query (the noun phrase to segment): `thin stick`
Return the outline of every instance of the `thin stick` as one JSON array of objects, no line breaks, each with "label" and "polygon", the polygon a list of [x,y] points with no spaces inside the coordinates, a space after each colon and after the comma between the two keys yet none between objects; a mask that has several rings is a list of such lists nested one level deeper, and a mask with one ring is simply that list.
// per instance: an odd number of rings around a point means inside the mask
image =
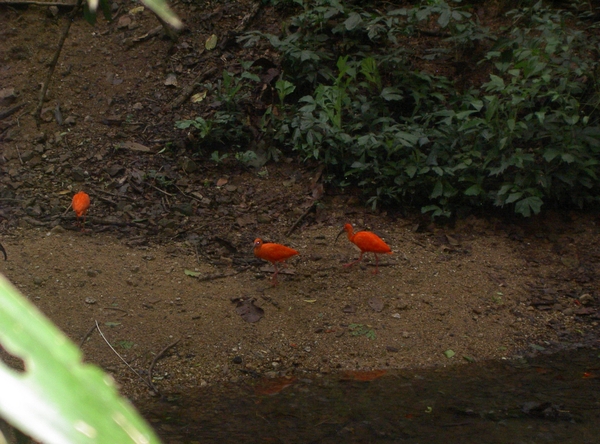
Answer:
[{"label": "thin stick", "polygon": [[103,307],[104,310],[114,310],[119,311],[124,313],[124,316],[127,316],[128,314],[129,313],[125,310],[119,308],[113,307]]},{"label": "thin stick", "polygon": [[146,183],[146,184],[160,192],[166,195],[171,197],[175,195],[173,194],[171,194],[151,184],[147,182]]},{"label": "thin stick", "polygon": [[301,223],[308,214],[316,209],[317,205],[317,201],[314,201],[308,208],[295,222],[285,235],[287,237],[289,237],[292,233]]},{"label": "thin stick", "polygon": [[175,341],[167,346],[161,351],[157,354],[151,363],[151,364],[148,371],[148,382],[149,384],[156,393],[160,393],[159,392],[152,382],[152,377],[153,369],[157,361],[171,348],[178,344],[181,340],[181,338],[180,338]]},{"label": "thin stick", "polygon": [[97,327],[95,324],[84,336],[80,342],[79,347],[80,349],[84,344],[85,342],[88,338],[93,332]]},{"label": "thin stick", "polygon": [[29,102],[23,102],[23,103],[15,105],[13,107],[0,111],[0,120],[1,120],[13,114],[19,110],[21,108],[29,104]]},{"label": "thin stick", "polygon": [[133,372],[152,390],[156,391],[153,385],[148,385],[147,381],[135,370],[128,364],[125,360],[112,346],[108,341],[100,329],[97,320],[95,320],[96,328],[97,328],[99,333],[106,343],[110,348],[126,365],[129,369]]},{"label": "thin stick", "polygon": [[58,46],[53,58],[50,63],[49,69],[41,90],[38,104],[33,113],[35,118],[37,127],[39,128],[41,124],[41,113],[45,97],[58,60],[71,25],[81,7],[83,0],[78,0],[76,5],[68,16],[63,32],[59,40]]}]

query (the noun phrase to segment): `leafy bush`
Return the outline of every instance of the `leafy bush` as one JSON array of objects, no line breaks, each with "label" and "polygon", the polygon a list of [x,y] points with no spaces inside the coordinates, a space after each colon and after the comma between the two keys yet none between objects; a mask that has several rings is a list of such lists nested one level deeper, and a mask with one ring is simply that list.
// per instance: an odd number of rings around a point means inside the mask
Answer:
[{"label": "leafy bush", "polygon": [[[583,205],[598,201],[598,155],[600,144],[598,69],[598,36],[578,30],[576,17],[565,11],[546,9],[542,1],[509,14],[513,24],[493,36],[466,9],[442,0],[422,1],[419,5],[382,12],[334,0],[304,1],[304,11],[293,18],[281,36],[251,32],[241,39],[250,45],[266,41],[280,52],[284,76],[277,81],[280,104],[274,103],[266,110],[262,129],[267,137],[281,147],[297,151],[303,159],[315,159],[328,166],[328,178],[335,186],[359,186],[373,207],[382,204],[416,204],[434,216],[449,215],[457,206],[510,206],[525,217],[539,212],[545,202]],[[439,61],[448,65],[450,61],[472,65],[475,71],[490,79],[479,85],[427,73],[419,67]],[[418,54],[408,43],[407,37],[416,33],[429,35],[433,38],[420,40],[422,49]]]}]

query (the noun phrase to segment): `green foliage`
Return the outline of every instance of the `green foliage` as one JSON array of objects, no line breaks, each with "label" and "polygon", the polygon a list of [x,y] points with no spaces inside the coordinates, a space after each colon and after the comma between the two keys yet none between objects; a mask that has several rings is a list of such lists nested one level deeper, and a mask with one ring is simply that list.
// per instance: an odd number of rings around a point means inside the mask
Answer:
[{"label": "green foliage", "polygon": [[[418,206],[433,216],[450,216],[458,206],[507,206],[525,217],[539,213],[545,203],[585,205],[599,201],[600,100],[598,52],[598,35],[583,32],[584,26],[574,26],[577,18],[568,12],[546,8],[542,1],[510,13],[511,25],[494,36],[458,1],[428,0],[411,7],[381,11],[335,0],[313,0],[302,2],[303,11],[292,19],[280,36],[252,32],[241,38],[248,46],[264,41],[279,51],[284,74],[275,85],[279,102],[270,106],[264,114],[261,130],[267,141],[284,149],[295,150],[304,160],[316,160],[328,166],[327,178],[336,186],[359,186],[372,206],[398,203]],[[416,61],[436,62],[443,57],[470,65],[486,74],[488,80],[481,84],[458,88],[452,78],[433,75],[415,67]],[[415,53],[406,42],[407,36],[425,32],[437,37],[424,53]]]},{"label": "green foliage", "polygon": [[376,339],[376,334],[374,330],[370,326],[366,326],[362,324],[354,324],[354,323],[349,325],[350,334],[353,336],[364,336],[371,340]]},{"label": "green foliage", "polygon": [[40,442],[49,443],[159,443],[158,439],[149,426],[127,401],[119,396],[112,379],[96,366],[83,363],[80,350],[11,285],[0,275],[0,343],[5,350],[24,361],[25,370],[20,372],[8,367],[0,359],[0,414],[14,426]]}]

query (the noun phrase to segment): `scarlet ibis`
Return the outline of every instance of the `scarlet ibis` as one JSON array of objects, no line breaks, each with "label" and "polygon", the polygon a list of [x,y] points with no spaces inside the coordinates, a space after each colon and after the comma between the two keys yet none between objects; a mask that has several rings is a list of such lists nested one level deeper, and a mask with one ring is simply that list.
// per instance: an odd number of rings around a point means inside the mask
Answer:
[{"label": "scarlet ibis", "polygon": [[273,276],[273,285],[277,285],[277,279],[278,271],[277,263],[284,261],[295,255],[300,254],[296,250],[280,244],[274,243],[263,243],[262,239],[258,238],[254,240],[254,254],[255,256],[268,261],[272,263],[275,269],[275,272]]},{"label": "scarlet ibis", "polygon": [[[90,199],[89,195],[82,191],[80,191],[74,195],[72,201],[72,207],[76,214],[78,223],[79,223],[79,218],[83,216],[83,225],[85,224],[85,219],[86,213],[90,206]],[[82,231],[83,227],[82,225]]]},{"label": "scarlet ibis", "polygon": [[345,267],[349,267],[356,263],[361,261],[364,253],[369,252],[374,253],[376,261],[376,267],[374,274],[378,274],[378,254],[391,254],[392,252],[390,248],[380,237],[373,233],[368,231],[360,231],[354,234],[352,224],[346,223],[336,238],[336,242],[340,235],[345,231],[350,242],[354,243],[361,251],[359,258],[357,260],[344,265]]}]

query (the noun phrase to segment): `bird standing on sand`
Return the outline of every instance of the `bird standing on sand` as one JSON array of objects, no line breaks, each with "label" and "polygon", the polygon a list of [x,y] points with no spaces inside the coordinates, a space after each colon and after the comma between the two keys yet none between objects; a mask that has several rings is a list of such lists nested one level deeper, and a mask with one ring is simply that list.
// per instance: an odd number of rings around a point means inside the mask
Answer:
[{"label": "bird standing on sand", "polygon": [[273,285],[277,285],[277,276],[279,271],[277,265],[278,262],[282,262],[300,253],[296,250],[280,244],[274,243],[263,243],[262,239],[258,238],[254,242],[254,255],[259,258],[266,260],[272,263],[275,269],[275,272],[272,279],[273,281]]},{"label": "bird standing on sand", "polygon": [[80,191],[74,195],[72,201],[72,207],[76,214],[78,223],[79,223],[79,218],[83,216],[83,226],[79,225],[82,227],[82,232],[85,224],[85,219],[86,213],[90,206],[90,199],[89,195],[82,191]]},{"label": "bird standing on sand", "polygon": [[376,261],[376,267],[374,274],[378,274],[378,254],[391,254],[392,252],[389,246],[378,236],[372,232],[364,231],[360,231],[356,233],[353,232],[353,228],[351,224],[347,223],[336,237],[336,242],[340,235],[345,231],[350,242],[354,243],[361,251],[359,258],[357,260],[344,265],[344,267],[349,267],[354,264],[361,261],[364,253],[369,252],[374,253]]}]

